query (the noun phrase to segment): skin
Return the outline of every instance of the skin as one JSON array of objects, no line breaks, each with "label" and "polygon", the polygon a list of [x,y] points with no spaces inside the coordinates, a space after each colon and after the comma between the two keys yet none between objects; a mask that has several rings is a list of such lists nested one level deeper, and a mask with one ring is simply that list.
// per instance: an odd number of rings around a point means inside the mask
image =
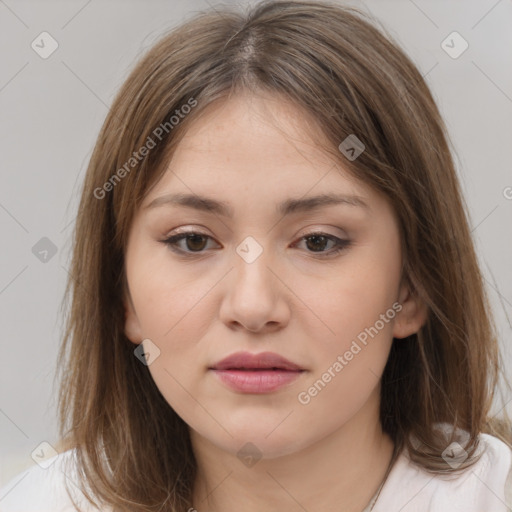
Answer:
[{"label": "skin", "polygon": [[[150,190],[132,224],[126,254],[126,269],[130,295],[126,300],[126,335],[136,345],[149,338],[161,352],[148,368],[161,393],[189,427],[199,470],[192,501],[196,510],[214,512],[250,511],[362,511],[378,488],[391,458],[393,443],[382,431],[379,419],[380,379],[394,338],[403,338],[417,331],[425,321],[425,308],[402,283],[400,238],[396,217],[387,199],[350,175],[340,164],[329,159],[314,143],[312,125],[300,111],[280,97],[240,94],[220,103],[212,104],[188,129],[161,180]],[[240,349],[254,353],[269,351],[278,353],[306,369],[296,381],[282,389],[263,395],[237,393],[226,387],[207,367]],[[324,374],[364,329],[370,327],[397,301],[403,308],[306,406],[296,398]],[[334,192],[360,197],[368,207],[339,204],[281,217],[274,209],[283,200]],[[235,214],[230,218],[173,204],[146,208],[155,198],[178,192],[200,194],[229,204]],[[187,253],[178,256],[162,241],[179,229],[207,235],[194,243],[178,242],[177,246]],[[322,245],[304,237],[320,231],[352,242],[339,253],[321,258],[334,250],[332,241]],[[254,238],[264,251],[249,265],[235,250],[248,235]],[[249,468],[235,454],[248,442],[256,446],[261,459]]]}]

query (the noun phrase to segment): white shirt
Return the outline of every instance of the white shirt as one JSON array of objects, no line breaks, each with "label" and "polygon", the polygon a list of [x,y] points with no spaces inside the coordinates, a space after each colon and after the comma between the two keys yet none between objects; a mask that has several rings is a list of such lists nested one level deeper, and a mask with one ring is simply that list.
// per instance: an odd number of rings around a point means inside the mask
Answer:
[{"label": "white shirt", "polygon": [[[405,453],[400,453],[380,493],[372,512],[512,512],[512,450],[504,442],[493,436],[481,433],[478,453],[484,451],[479,461],[459,474],[443,475],[434,475],[412,463]],[[369,507],[362,512],[370,511]]]},{"label": "white shirt", "polygon": [[[98,512],[97,508],[92,506],[79,489],[76,465],[75,450],[69,450],[44,461],[44,466],[35,465],[20,473],[9,481],[0,491],[0,512],[75,512],[76,510],[66,490],[66,484],[72,496],[84,512]],[[102,512],[112,512],[111,508],[102,507]]]},{"label": "white shirt", "polygon": [[[480,434],[480,448],[484,453],[478,462],[458,475],[433,475],[412,463],[403,451],[394,464],[375,504],[372,512],[512,512],[512,450],[504,443],[495,437],[485,434]],[[45,469],[37,465],[26,470],[9,481],[0,491],[0,512],[76,512],[65,488],[66,480],[73,495],[85,512],[99,512],[85,498],[72,482],[77,480],[74,466],[74,450],[68,450],[46,461],[50,466]],[[101,512],[111,512],[112,509],[103,508]],[[370,510],[369,505],[363,512]]]}]

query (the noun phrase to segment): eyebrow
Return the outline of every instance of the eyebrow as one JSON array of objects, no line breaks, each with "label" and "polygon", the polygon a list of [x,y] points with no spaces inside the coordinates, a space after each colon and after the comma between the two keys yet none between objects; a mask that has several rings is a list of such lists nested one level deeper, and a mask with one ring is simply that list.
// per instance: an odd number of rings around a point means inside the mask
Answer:
[{"label": "eyebrow", "polygon": [[[292,199],[288,199],[277,205],[276,209],[276,213],[284,216],[300,212],[306,212],[325,207],[337,205],[345,205],[355,207],[359,207],[368,210],[370,209],[367,203],[365,203],[361,197],[355,195],[335,194],[322,194],[304,198]],[[169,194],[153,199],[144,209],[148,210],[156,207],[165,206],[181,206],[215,214],[233,219],[234,214],[233,209],[225,202],[194,194]]]}]

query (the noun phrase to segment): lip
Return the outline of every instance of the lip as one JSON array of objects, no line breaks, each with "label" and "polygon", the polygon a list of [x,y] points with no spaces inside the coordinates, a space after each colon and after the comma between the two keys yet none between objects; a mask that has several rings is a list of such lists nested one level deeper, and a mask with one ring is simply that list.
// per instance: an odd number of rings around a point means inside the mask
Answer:
[{"label": "lip", "polygon": [[247,352],[236,352],[216,363],[211,369],[222,370],[239,369],[245,370],[258,369],[256,370],[266,369],[270,370],[275,368],[276,369],[295,371],[303,370],[300,366],[275,353],[269,352],[265,352],[254,354]]},{"label": "lip", "polygon": [[296,380],[305,370],[298,365],[277,354],[270,352],[265,352],[254,354],[247,352],[237,352],[221,360],[209,369],[228,387],[237,392],[258,394],[269,393],[282,388]]}]

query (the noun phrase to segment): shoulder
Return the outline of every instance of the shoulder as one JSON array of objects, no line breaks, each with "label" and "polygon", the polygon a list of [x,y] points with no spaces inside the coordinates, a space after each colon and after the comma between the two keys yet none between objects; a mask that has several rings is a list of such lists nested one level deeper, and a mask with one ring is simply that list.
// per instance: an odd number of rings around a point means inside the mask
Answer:
[{"label": "shoulder", "polygon": [[[509,446],[496,437],[486,434],[480,434],[478,452],[482,455],[475,464],[460,472],[440,475],[430,473],[412,462],[405,453],[401,454],[395,464],[376,504],[373,512],[385,512],[396,509],[402,512],[459,512],[509,512],[512,508],[512,503],[510,494],[512,479],[512,451]],[[449,446],[446,452],[446,462],[456,470],[457,460],[463,460],[465,453],[459,445]]]},{"label": "shoulder", "polygon": [[35,465],[24,471],[13,478],[0,490],[0,512],[74,512],[76,509],[71,498],[80,506],[83,512],[95,512],[99,510],[90,504],[78,487],[77,480],[75,450],[68,450],[56,456],[46,460],[44,466]]}]

